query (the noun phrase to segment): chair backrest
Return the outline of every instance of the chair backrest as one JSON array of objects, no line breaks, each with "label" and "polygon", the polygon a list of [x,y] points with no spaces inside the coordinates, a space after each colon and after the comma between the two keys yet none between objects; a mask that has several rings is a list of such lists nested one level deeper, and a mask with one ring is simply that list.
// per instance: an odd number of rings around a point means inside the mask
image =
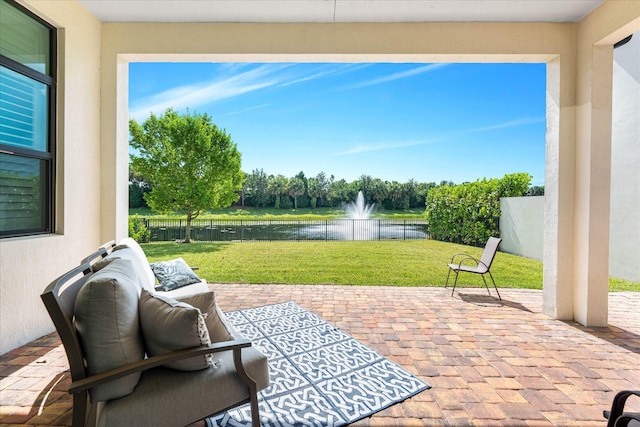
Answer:
[{"label": "chair backrest", "polygon": [[481,258],[481,262],[486,265],[489,270],[492,263],[502,239],[494,237],[490,237],[486,244]]},{"label": "chair backrest", "polygon": [[56,328],[65,349],[70,367],[71,375],[74,381],[87,377],[84,361],[84,355],[74,323],[74,311],[76,298],[79,291],[91,276],[91,274],[84,274],[91,269],[89,263],[83,263],[50,283],[41,296],[45,306]]},{"label": "chair backrest", "polygon": [[[87,264],[90,266],[95,262],[105,257],[110,254],[116,245],[115,241],[112,240],[99,247],[99,249],[83,259],[80,264]],[[90,272],[90,269],[84,272],[86,274]]]}]

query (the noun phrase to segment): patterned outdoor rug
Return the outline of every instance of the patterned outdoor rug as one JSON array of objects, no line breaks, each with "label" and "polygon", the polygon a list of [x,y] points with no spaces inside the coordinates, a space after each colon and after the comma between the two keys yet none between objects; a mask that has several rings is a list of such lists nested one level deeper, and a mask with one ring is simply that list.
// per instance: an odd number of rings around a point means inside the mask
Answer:
[{"label": "patterned outdoor rug", "polygon": [[[322,319],[293,303],[289,302],[280,304],[226,313],[227,317],[246,338],[252,340],[254,345],[268,356],[271,381],[270,387],[259,393],[261,426],[341,426],[364,418],[431,387],[399,366]],[[207,426],[242,426],[251,424],[249,406],[245,405],[207,420]]]}]

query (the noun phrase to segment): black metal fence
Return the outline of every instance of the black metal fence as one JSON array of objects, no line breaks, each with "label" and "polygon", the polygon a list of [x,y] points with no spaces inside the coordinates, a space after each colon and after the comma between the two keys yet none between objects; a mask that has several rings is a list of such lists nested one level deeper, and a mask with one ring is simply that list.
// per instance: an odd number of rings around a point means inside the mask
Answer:
[{"label": "black metal fence", "polygon": [[[422,220],[360,219],[308,220],[216,220],[196,219],[191,222],[191,239],[198,241],[250,241],[317,240],[411,240],[428,238],[428,226],[426,221]],[[153,219],[143,218],[144,223],[150,231],[150,241],[165,241],[184,240],[186,221],[175,219]]]}]

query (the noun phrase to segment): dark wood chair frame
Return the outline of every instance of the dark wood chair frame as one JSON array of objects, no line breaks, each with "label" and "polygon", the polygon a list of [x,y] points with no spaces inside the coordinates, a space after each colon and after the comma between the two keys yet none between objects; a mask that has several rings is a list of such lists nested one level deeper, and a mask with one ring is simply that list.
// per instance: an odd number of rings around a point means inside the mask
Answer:
[{"label": "dark wood chair frame", "polygon": [[[209,415],[213,415],[250,402],[253,426],[260,426],[256,383],[246,372],[241,360],[241,350],[252,345],[251,341],[246,339],[215,343],[210,345],[177,351],[155,356],[95,375],[88,375],[85,367],[83,351],[73,322],[75,301],[79,291],[90,277],[90,262],[108,251],[108,247],[103,247],[80,265],[56,279],[46,288],[41,297],[63,343],[69,364],[72,382],[68,392],[73,395],[73,404],[72,427],[78,427],[95,424],[97,405],[90,403],[89,390],[94,387],[136,372],[140,372],[176,361],[206,354],[228,351],[232,351],[236,372],[248,388],[249,397],[229,407]],[[195,418],[192,422],[199,421]]]}]

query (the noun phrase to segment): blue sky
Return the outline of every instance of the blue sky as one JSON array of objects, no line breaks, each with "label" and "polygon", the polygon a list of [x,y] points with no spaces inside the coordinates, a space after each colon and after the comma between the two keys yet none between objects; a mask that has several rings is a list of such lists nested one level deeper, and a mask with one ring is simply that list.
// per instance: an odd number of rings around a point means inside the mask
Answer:
[{"label": "blue sky", "polygon": [[160,114],[169,108],[209,114],[217,125],[229,133],[242,154],[242,169],[248,173],[255,169],[262,169],[268,174],[282,174],[290,178],[302,170],[308,178],[322,172],[351,182],[364,174],[390,181],[439,182],[446,179],[458,183],[485,178],[499,178],[508,173],[527,172],[533,175],[532,185],[544,185],[545,145],[545,64],[308,63],[131,63],[129,70],[129,107],[131,116],[140,123],[152,113]]}]

